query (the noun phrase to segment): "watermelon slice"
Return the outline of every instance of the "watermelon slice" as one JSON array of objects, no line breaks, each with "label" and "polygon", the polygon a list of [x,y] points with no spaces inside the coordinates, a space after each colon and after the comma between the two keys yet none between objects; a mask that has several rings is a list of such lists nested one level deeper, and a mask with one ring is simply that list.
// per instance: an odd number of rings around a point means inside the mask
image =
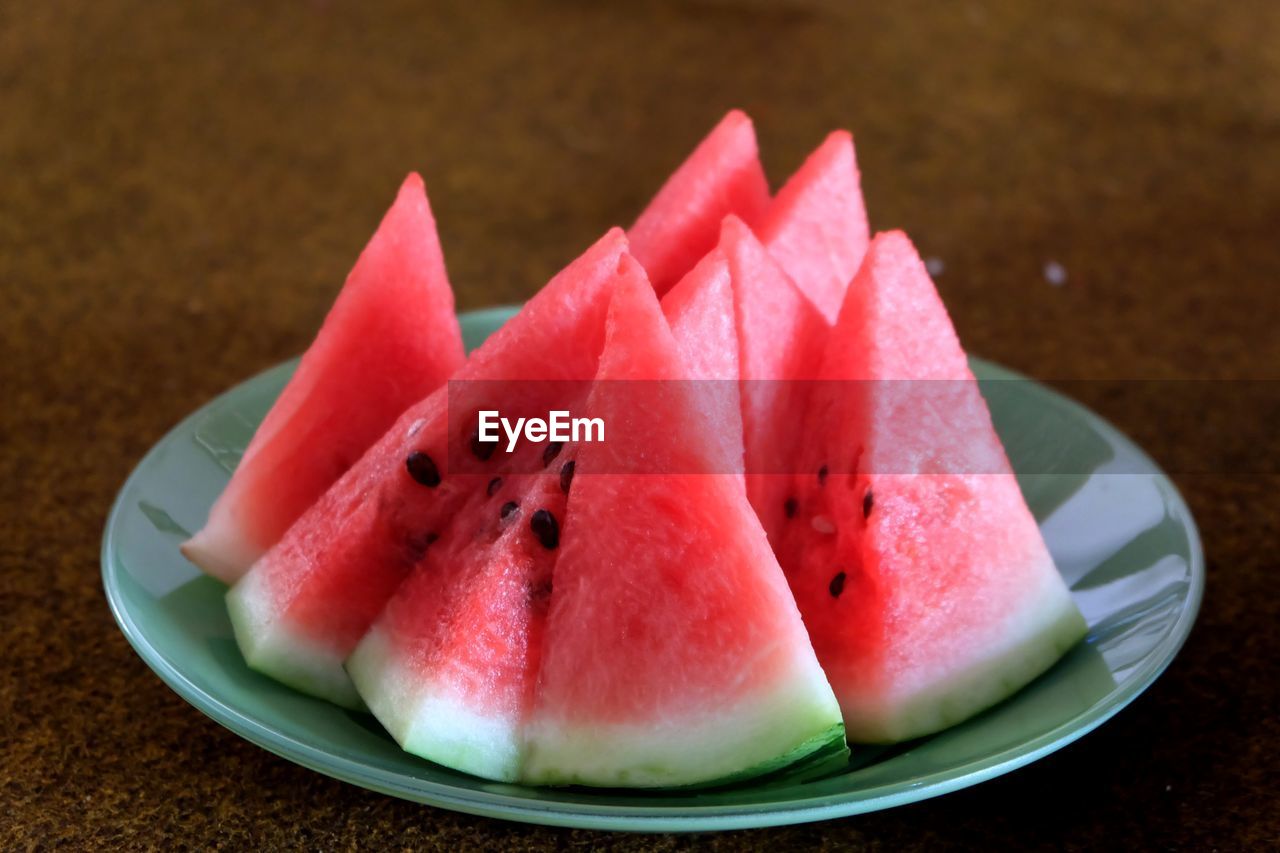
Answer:
[{"label": "watermelon slice", "polygon": [[603,343],[604,319],[627,240],[620,230],[614,229],[551,281],[470,358],[447,385],[413,407],[346,473],[230,591],[227,601],[238,642],[249,665],[303,691],[350,706],[360,706],[357,694],[342,666],[376,616],[455,511],[474,493],[517,461],[474,445],[475,419],[460,415],[493,408],[511,416],[545,415],[550,409],[575,409],[558,380],[567,380],[585,396]]},{"label": "watermelon slice", "polygon": [[816,378],[829,328],[819,311],[785,274],[745,223],[732,215],[723,222],[719,250],[726,259],[732,282],[741,381],[741,400],[747,495],[770,539],[775,545],[784,520],[792,473],[805,432],[797,427],[806,407],[807,384],[802,381]]},{"label": "watermelon slice", "polygon": [[721,219],[733,212],[753,226],[761,221],[769,204],[768,183],[759,160],[754,128],[749,117],[739,110],[730,111],[668,179],[628,232],[633,256],[644,266],[657,293],[662,296],[716,244]]},{"label": "watermelon slice", "polygon": [[[581,444],[543,641],[535,709],[527,728],[524,782],[638,787],[694,785],[764,773],[843,740],[839,709],[817,662],[786,584],[736,477],[716,473],[714,428],[688,390],[687,371],[651,291],[624,279],[611,305],[608,338],[588,410],[610,425],[607,442]],[[637,405],[629,380],[645,380],[656,405]]]},{"label": "watermelon slice", "polygon": [[757,232],[773,256],[829,322],[833,322],[840,309],[848,283],[857,270],[868,245],[869,232],[852,138],[847,131],[837,131],[830,134],[779,191]]},{"label": "watermelon slice", "polygon": [[[552,568],[574,464],[567,447],[547,464],[548,474],[495,477],[484,491],[476,493],[397,591],[345,665],[366,705],[406,751],[453,768],[498,781],[516,781],[520,768],[523,722],[532,704],[542,632],[551,591]],[[538,445],[528,445],[528,452],[545,453]]]},{"label": "watermelon slice", "polygon": [[433,218],[420,176],[411,174],[351,273],[323,325],[291,379],[253,437],[231,479],[212,508],[206,526],[181,547],[184,555],[214,577],[233,584],[391,425],[403,410],[442,384],[462,362],[463,350],[452,297]]},{"label": "watermelon slice", "polygon": [[957,723],[1013,693],[1051,665],[1087,630],[1026,506],[948,316],[916,252],[905,235],[895,232],[877,236],[850,290],[828,343],[819,383],[811,401],[804,429],[813,439],[796,480],[793,509],[779,554],[820,661],[839,699],[850,741],[893,742],[927,734]]},{"label": "watermelon slice", "polygon": [[688,372],[690,392],[698,397],[700,407],[725,427],[717,432],[722,461],[717,473],[741,473],[743,465],[743,433],[739,387],[738,338],[734,315],[734,294],[727,261],[720,249],[713,249],[662,299],[661,306]]}]

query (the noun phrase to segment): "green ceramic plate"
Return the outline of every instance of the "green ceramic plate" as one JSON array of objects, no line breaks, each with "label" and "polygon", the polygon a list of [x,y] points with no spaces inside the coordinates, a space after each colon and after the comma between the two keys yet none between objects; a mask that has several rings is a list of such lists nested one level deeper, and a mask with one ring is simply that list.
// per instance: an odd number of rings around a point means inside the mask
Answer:
[{"label": "green ceramic plate", "polygon": [[[1044,676],[997,708],[936,736],[891,748],[855,749],[852,759],[815,778],[792,775],[712,792],[662,793],[532,788],[486,782],[404,754],[372,718],[303,696],[247,669],[237,651],[223,603],[224,586],[204,577],[178,555],[177,544],[201,524],[255,427],[291,373],[295,363],[282,364],[230,390],[184,420],[149,452],[123,486],[107,522],[102,553],[104,584],[112,610],[125,635],[148,665],[181,696],[227,728],[289,760],[361,786],[420,802],[487,816],[565,826],[652,831],[731,829],[819,820],[886,808],[943,794],[1018,768],[1081,737],[1127,705],[1161,673],[1184,642],[1195,618],[1204,582],[1203,558],[1192,516],[1172,484],[1138,448],[1100,418],[1055,392],[994,365],[973,361],[1016,469],[1023,489],[1060,567],[1090,625],[1089,638]],[[472,347],[510,316],[510,309],[493,309],[462,316],[463,331]]]}]

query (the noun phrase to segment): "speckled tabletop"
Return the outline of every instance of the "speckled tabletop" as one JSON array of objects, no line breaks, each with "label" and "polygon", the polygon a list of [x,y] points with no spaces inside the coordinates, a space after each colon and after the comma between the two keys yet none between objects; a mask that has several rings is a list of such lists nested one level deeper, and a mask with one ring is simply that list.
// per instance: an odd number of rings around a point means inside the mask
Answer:
[{"label": "speckled tabletop", "polygon": [[[1031,767],[958,794],[886,812],[808,826],[687,838],[608,835],[511,825],[397,801],[298,768],[226,732],[170,692],[132,652],[112,622],[99,582],[98,543],[110,499],[141,454],[186,412],[241,379],[302,349],[405,171],[426,176],[462,308],[519,300],[608,225],[628,222],[667,171],[728,106],[743,106],[755,116],[767,166],[777,181],[834,125],[855,130],[873,226],[904,226],[945,269],[937,280],[969,349],[1040,378],[1277,379],[1280,370],[1280,7],[1273,2],[1144,4],[1092,0],[1049,8],[1021,2],[879,3],[465,4],[466,13],[414,3],[46,3],[0,4],[0,680],[0,847],[136,847],[681,848],[1163,848],[1241,850],[1280,845],[1280,606],[1271,590],[1280,568],[1280,477],[1266,460],[1177,474],[1204,533],[1210,577],[1201,618],[1185,650],[1150,692],[1094,734]],[[1174,406],[1159,418],[1122,392],[1088,400],[1163,460],[1196,458],[1206,406]],[[1232,423],[1276,428],[1245,406]],[[1066,274],[1058,287],[1045,281],[1050,263]]]}]

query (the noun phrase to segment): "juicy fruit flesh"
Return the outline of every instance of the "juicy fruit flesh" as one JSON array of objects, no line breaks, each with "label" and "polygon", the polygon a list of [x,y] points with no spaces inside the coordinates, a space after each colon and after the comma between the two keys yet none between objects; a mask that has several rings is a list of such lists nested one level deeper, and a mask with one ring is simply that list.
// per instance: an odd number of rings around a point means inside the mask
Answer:
[{"label": "juicy fruit flesh", "polygon": [[[799,497],[800,507],[786,542],[788,576],[819,658],[840,699],[851,740],[882,742],[917,736],[951,725],[1004,697],[1046,668],[1083,634],[1084,625],[1040,540],[1011,475],[832,475]],[[815,530],[813,518],[831,519],[834,531]],[[1000,518],[999,525],[973,524],[983,517]]]},{"label": "juicy fruit flesh", "polygon": [[[594,375],[609,296],[619,276],[619,259],[625,251],[625,238],[615,229],[564,270],[471,357],[449,386],[406,412],[396,425],[338,482],[240,582],[255,577],[254,585],[231,590],[231,599],[264,596],[251,604],[260,615],[255,636],[236,635],[242,646],[259,652],[261,670],[288,658],[292,644],[307,650],[307,659],[316,662],[310,650],[323,649],[328,654],[323,670],[311,667],[318,690],[345,678],[341,665],[421,555],[424,542],[474,492],[485,489],[499,462],[483,475],[450,473],[447,460],[471,456],[470,432],[449,435],[451,405],[472,412],[496,390],[487,382],[461,380],[566,378],[584,380]],[[517,410],[548,411],[538,383],[498,383],[496,391],[524,392],[519,399],[506,398]],[[432,488],[412,477],[405,461],[414,452],[427,454],[442,473],[442,482]]]},{"label": "juicy fruit flesh", "polygon": [[[716,473],[741,473],[744,455],[741,395],[738,380],[740,375],[737,331],[734,319],[734,294],[728,261],[719,250],[714,250],[701,260],[661,301],[662,310],[684,362],[690,382],[689,389],[700,397],[699,404],[715,427],[723,464]],[[638,399],[632,405],[643,405]]]},{"label": "juicy fruit flesh", "polygon": [[[617,290],[610,311],[609,333],[589,411],[611,423],[611,441],[581,446],[567,515],[564,544],[554,569],[554,593],[547,618],[535,710],[528,728],[527,781],[599,785],[680,786],[756,771],[798,758],[841,736],[838,708],[818,666],[781,573],[736,477],[715,473],[718,448],[693,395],[679,393],[688,374],[651,292],[630,287]],[[608,393],[611,380],[667,380],[671,395],[664,406],[627,407],[629,400]],[[631,448],[642,444],[653,469],[712,472],[653,476],[611,473],[627,469]],[[666,425],[669,417],[685,425],[677,436]]]},{"label": "juicy fruit flesh", "polygon": [[[781,557],[817,653],[841,703],[851,740],[893,741],[929,733],[973,714],[1016,690],[1048,666],[1084,633],[1085,627],[1051,559],[1014,478],[950,322],[912,246],[898,234],[878,236],[850,292],[829,342],[818,392],[811,401],[807,425],[821,437],[808,451],[805,473],[796,475]],[[945,473],[918,473],[946,459]]]},{"label": "juicy fruit flesh", "polygon": [[746,224],[732,216],[723,222],[719,250],[725,258],[731,280],[739,365],[744,461],[747,495],[771,542],[776,543],[783,521],[785,500],[797,454],[805,432],[797,428],[798,414],[804,412],[807,402],[806,380],[816,378],[822,351],[829,329],[821,314],[774,261]]},{"label": "juicy fruit flesh", "polygon": [[[391,426],[402,410],[441,385],[462,361],[462,343],[434,222],[421,179],[411,174],[348,278],[324,324],[293,377],[253,437],[232,478],[213,507],[206,527],[182,547],[185,555],[217,578],[232,584]],[[331,417],[335,409],[344,412],[341,418]]]},{"label": "juicy fruit flesh", "polygon": [[846,131],[836,131],[829,135],[779,191],[758,231],[763,242],[774,257],[828,321],[833,321],[840,308],[848,283],[858,268],[869,241],[867,218],[860,187],[860,179],[851,137]]},{"label": "juicy fruit flesh", "polygon": [[[535,531],[533,520],[539,511],[563,519],[565,500],[555,475],[511,477],[493,496],[476,495],[440,542],[441,548],[421,563],[410,582],[399,590],[379,619],[379,624],[399,640],[403,632],[413,632],[413,666],[422,674],[443,675],[465,699],[490,709],[522,715],[532,696],[539,632],[538,625],[550,595],[554,548],[548,548]],[[502,509],[512,501],[518,508],[504,513]],[[433,619],[428,608],[440,608]],[[420,634],[425,625],[432,636]]]},{"label": "juicy fruit flesh", "polygon": [[347,669],[367,706],[406,750],[464,771],[502,781],[514,781],[518,774],[521,751],[521,727],[532,701],[555,552],[533,529],[537,512],[563,519],[565,496],[560,486],[559,465],[544,474],[502,478],[494,489],[476,493],[397,591],[347,663]]},{"label": "juicy fruit flesh", "polygon": [[728,214],[736,214],[752,225],[761,222],[769,203],[768,185],[758,155],[754,129],[750,119],[740,111],[734,110],[727,114],[671,176],[628,231],[632,253],[645,269],[656,292],[662,296],[715,245],[721,220]]},{"label": "juicy fruit flesh", "polygon": [[[732,571],[733,566],[770,561],[761,536],[749,544],[740,540],[741,513],[726,512],[724,507],[742,504],[723,475],[677,475],[636,483],[637,475],[580,475],[556,579],[555,644],[590,652],[589,661],[575,660],[575,674],[557,672],[543,677],[565,676],[556,695],[559,715],[568,722],[627,722],[708,711],[721,703],[730,704],[786,674],[793,663],[787,645],[770,643],[797,626],[780,572],[775,585],[763,584],[757,573]],[[577,566],[579,560],[610,568],[599,571]],[[607,536],[590,536],[590,531],[608,523]],[[712,558],[708,551],[718,546],[723,550]],[[584,466],[596,461],[586,455]]]}]

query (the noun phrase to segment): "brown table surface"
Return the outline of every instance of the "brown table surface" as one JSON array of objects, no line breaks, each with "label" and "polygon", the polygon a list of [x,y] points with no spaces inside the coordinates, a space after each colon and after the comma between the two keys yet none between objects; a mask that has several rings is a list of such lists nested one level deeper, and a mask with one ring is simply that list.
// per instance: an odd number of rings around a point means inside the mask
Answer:
[{"label": "brown table surface", "polygon": [[[1280,843],[1280,703],[1277,694],[1279,478],[1246,465],[1177,477],[1203,529],[1211,578],[1199,623],[1179,659],[1136,704],[1079,743],[1009,776],[920,805],[815,825],[694,838],[621,836],[521,826],[400,802],[299,768],[239,739],[180,700],[134,655],[113,623],[99,585],[98,538],[113,494],[144,451],[184,414],[241,379],[303,349],[405,171],[426,175],[461,308],[520,300],[610,224],[627,224],[666,173],[730,105],[752,112],[775,183],[833,126],[855,130],[873,225],[905,227],[946,269],[937,281],[969,349],[1041,378],[1277,378],[1280,361],[1280,5],[1270,2],[1080,3],[822,3],[468,4],[466,13],[414,3],[50,3],[0,4],[0,846],[299,846],[684,848],[1009,846],[1246,849]],[[1189,406],[1158,418],[1118,393],[1092,402],[1162,459],[1185,455],[1206,406]],[[1064,287],[1045,283],[1046,261],[1067,270]]]}]

